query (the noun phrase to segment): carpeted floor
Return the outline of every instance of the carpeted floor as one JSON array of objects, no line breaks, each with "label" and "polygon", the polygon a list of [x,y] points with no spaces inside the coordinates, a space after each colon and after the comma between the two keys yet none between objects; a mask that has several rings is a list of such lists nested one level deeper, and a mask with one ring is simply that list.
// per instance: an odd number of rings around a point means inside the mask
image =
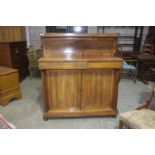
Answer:
[{"label": "carpeted floor", "polygon": [[[49,121],[44,121],[42,118],[42,103],[43,101],[42,96],[41,79],[39,78],[34,78],[31,80],[28,78],[21,82],[22,99],[21,100],[17,100],[11,101],[8,105],[4,107],[0,106],[0,114],[2,114],[6,120],[10,122],[16,126],[16,128],[25,129],[32,129],[30,128],[39,129],[43,128],[45,129],[49,128],[64,129],[89,129],[87,128],[94,129],[112,129],[117,128],[118,124],[118,118],[108,117],[97,117],[79,118],[51,119],[47,120]],[[118,108],[119,112],[122,112],[127,111],[133,109],[138,105],[140,105],[137,103],[142,103],[146,96],[150,90],[152,83],[148,85],[144,85],[143,83],[139,81],[135,84],[132,80],[128,79],[122,79],[120,82],[119,86],[118,103]]]}]

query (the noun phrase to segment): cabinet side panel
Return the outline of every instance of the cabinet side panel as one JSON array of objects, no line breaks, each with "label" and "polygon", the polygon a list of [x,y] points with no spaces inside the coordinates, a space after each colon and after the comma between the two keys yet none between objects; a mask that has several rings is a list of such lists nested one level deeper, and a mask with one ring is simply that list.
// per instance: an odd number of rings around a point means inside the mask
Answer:
[{"label": "cabinet side panel", "polygon": [[0,43],[0,65],[2,66],[11,67],[12,66],[11,59],[10,51],[10,47],[9,43]]},{"label": "cabinet side panel", "polygon": [[44,105],[43,104],[44,108],[44,112],[47,112],[49,110],[48,103],[48,83],[47,74],[45,70],[42,70],[41,72],[42,84],[43,90],[41,91],[43,91]]}]

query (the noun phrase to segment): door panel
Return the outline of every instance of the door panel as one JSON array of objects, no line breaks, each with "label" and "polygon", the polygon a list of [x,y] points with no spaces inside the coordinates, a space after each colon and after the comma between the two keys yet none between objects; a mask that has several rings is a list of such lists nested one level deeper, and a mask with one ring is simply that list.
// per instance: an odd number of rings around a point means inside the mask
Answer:
[{"label": "door panel", "polygon": [[101,70],[87,70],[83,71],[82,76],[82,109],[85,110],[103,110],[111,108],[113,101],[113,97],[114,89],[113,91],[114,81],[114,70],[110,69],[103,69]]},{"label": "door panel", "polygon": [[46,80],[48,81],[46,86],[48,91],[48,104],[49,110],[56,111],[73,111],[80,110],[80,90],[81,85],[80,83],[81,79],[81,75],[80,71],[76,70],[51,70],[53,71],[48,70],[47,72],[46,70]]}]

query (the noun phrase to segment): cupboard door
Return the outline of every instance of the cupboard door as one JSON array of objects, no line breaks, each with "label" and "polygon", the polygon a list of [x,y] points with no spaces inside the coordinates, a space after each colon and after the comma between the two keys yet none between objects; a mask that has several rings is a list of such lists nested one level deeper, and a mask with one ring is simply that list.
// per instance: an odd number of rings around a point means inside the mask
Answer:
[{"label": "cupboard door", "polygon": [[45,74],[44,78],[46,84],[45,85],[46,92],[44,93],[48,93],[46,97],[48,98],[47,100],[48,106],[48,110],[54,112],[68,112],[79,111],[80,109],[80,96],[81,78],[81,74],[79,70],[46,70],[44,76]]},{"label": "cupboard door", "polygon": [[95,70],[86,70],[82,72],[82,109],[85,111],[93,110],[100,111],[111,111],[113,108],[115,92],[114,85],[115,87],[115,79],[114,81],[115,75],[115,71],[112,69],[97,69]]}]

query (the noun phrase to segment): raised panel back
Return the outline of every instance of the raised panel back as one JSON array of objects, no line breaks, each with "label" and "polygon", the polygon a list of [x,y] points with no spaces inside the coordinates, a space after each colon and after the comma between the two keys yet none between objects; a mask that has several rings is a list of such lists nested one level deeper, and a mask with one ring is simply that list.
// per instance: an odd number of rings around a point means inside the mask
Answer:
[{"label": "raised panel back", "polygon": [[116,52],[117,36],[116,34],[87,34],[89,33],[84,34],[66,33],[62,34],[54,33],[45,33],[47,34],[42,34],[43,48],[43,56],[46,57],[50,57],[63,58],[65,59],[69,57],[70,58],[87,58],[106,57],[110,57],[114,56]]}]

